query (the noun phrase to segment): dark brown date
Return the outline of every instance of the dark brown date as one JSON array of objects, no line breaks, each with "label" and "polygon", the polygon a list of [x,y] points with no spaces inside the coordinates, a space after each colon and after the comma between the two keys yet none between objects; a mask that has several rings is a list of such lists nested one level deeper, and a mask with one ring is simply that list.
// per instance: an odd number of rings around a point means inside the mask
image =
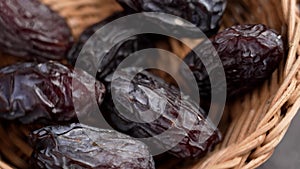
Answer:
[{"label": "dark brown date", "polygon": [[[90,40],[90,43],[86,43],[93,34],[98,30],[107,24],[115,20],[129,14],[125,12],[119,12],[98,23],[95,24],[86,29],[81,35],[78,42],[74,44],[72,48],[68,54],[68,60],[71,65],[75,65],[78,57],[81,51],[82,52],[81,57],[85,57],[83,58],[84,64],[80,63],[80,67],[88,72],[94,72],[91,70],[97,70],[97,78],[102,79],[109,74],[113,72],[122,61],[131,54],[142,49],[150,48],[154,48],[154,43],[150,40],[150,36],[142,35],[137,35],[124,40],[116,45],[108,51],[104,53],[95,52],[88,49],[96,49],[100,46],[97,39],[94,39],[94,41]],[[123,33],[115,30],[111,30],[111,32],[107,36],[102,38],[111,40],[119,36],[116,35]],[[103,58],[98,66],[92,61],[91,57],[95,57],[99,59]],[[82,51],[84,45],[86,50]],[[159,35],[152,35],[156,37]],[[131,31],[129,30],[123,30],[126,31]]]},{"label": "dark brown date", "polygon": [[[95,82],[94,78],[85,72],[78,69],[73,69],[66,67],[59,63],[50,61],[48,62],[39,64],[35,63],[22,63],[10,66],[0,69],[0,119],[11,120],[17,120],[26,124],[34,122],[51,123],[65,122],[76,118],[76,114],[79,117],[84,116],[96,109],[98,105],[91,104],[91,99],[94,97],[100,105],[103,100],[105,89],[103,84],[98,81]],[[74,104],[79,107],[74,111]]]},{"label": "dark brown date", "polygon": [[59,60],[64,58],[73,40],[70,29],[65,20],[56,13],[41,3],[37,0],[0,0],[0,50],[9,54],[29,59],[45,60],[50,59]]},{"label": "dark brown date", "polygon": [[[195,106],[196,104],[187,97],[181,98],[180,91],[175,87],[169,85],[161,79],[149,73],[138,73],[131,82],[128,77],[134,73],[134,68],[126,68],[119,73],[114,81],[113,85],[108,85],[108,94],[105,98],[105,104],[102,105],[102,112],[107,120],[113,127],[120,131],[137,138],[146,138],[153,137],[160,134],[164,134],[164,136],[153,141],[145,142],[150,146],[160,149],[169,150],[168,152],[177,157],[184,158],[203,156],[213,146],[221,140],[220,134],[211,122],[205,117],[205,113],[202,109]],[[121,107],[122,113],[117,109],[116,106]],[[115,98],[112,100],[113,92]],[[172,133],[166,133],[167,130]],[[175,147],[169,147],[174,144]]]},{"label": "dark brown date", "polygon": [[[205,34],[210,35],[216,33],[219,28],[220,21],[224,12],[226,5],[227,0],[195,0],[191,1],[183,0],[172,0],[174,1],[166,0],[117,0],[127,11],[132,12],[160,12],[169,14],[177,16],[182,18],[190,22],[200,28]],[[160,21],[166,22],[170,23],[170,19],[160,18]],[[178,32],[179,36],[182,32]],[[165,29],[171,29],[169,28],[162,28]],[[160,26],[158,23],[156,26]],[[188,26],[186,29],[190,29]],[[184,27],[186,25],[181,25]]]},{"label": "dark brown date", "polygon": [[34,150],[30,161],[33,168],[54,169],[72,168],[81,169],[154,169],[154,163],[151,155],[148,150],[148,147],[143,143],[139,141],[131,139],[130,137],[112,130],[100,129],[79,124],[74,123],[68,126],[52,126],[43,128],[33,132],[31,135],[31,140]]},{"label": "dark brown date", "polygon": [[[193,51],[185,57],[185,62],[194,74],[198,83],[199,89],[201,94],[206,96],[210,95],[211,87],[217,90],[226,90],[224,84],[227,83],[227,95],[230,97],[239,95],[252,89],[266,80],[274,71],[278,67],[280,62],[284,55],[283,43],[280,35],[279,35],[274,31],[261,24],[256,25],[238,25],[228,28],[211,38],[211,43],[217,52],[213,52],[209,40],[203,42],[194,49],[202,56],[197,56]],[[211,86],[208,74],[208,72],[213,72],[219,67],[211,56],[213,55],[220,59],[226,75],[226,82],[219,82],[216,84]],[[205,60],[209,66],[207,70],[201,60],[201,59]],[[211,77],[215,79],[219,77]]]}]

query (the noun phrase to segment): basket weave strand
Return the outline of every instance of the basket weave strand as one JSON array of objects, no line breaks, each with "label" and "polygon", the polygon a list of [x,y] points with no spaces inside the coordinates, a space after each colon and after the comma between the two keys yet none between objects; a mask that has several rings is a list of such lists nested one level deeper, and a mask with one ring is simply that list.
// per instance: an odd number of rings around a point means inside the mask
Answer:
[{"label": "basket weave strand", "polygon": [[[229,103],[225,109],[225,120],[227,126],[223,141],[215,147],[214,151],[208,154],[206,157],[188,165],[184,168],[197,169],[202,169],[206,168],[213,169],[241,168],[245,169],[256,168],[269,159],[284,136],[292,120],[296,114],[300,106],[300,75],[299,71],[300,65],[300,48],[299,44],[300,40],[300,24],[299,9],[296,4],[297,0],[228,0],[228,6],[223,19],[221,29],[237,24],[261,23],[265,24],[281,33],[286,42],[288,49],[288,54],[279,69],[275,71],[271,78],[267,81],[261,87],[236,101]],[[72,30],[74,36],[76,39],[85,28],[105,18],[115,12],[123,9],[113,0],[40,0],[44,3],[48,5],[66,19]],[[28,159],[32,150],[27,141],[28,130],[27,127],[14,125],[0,125],[0,160],[2,156],[6,163],[0,161],[0,167],[1,169],[22,168],[28,168]],[[181,57],[185,56],[190,50],[186,48],[178,41],[170,40],[170,46],[174,53]],[[161,168],[174,168],[178,163],[174,161],[161,165]],[[0,66],[11,64],[19,60],[10,57]],[[198,42],[190,41],[196,45]]]}]

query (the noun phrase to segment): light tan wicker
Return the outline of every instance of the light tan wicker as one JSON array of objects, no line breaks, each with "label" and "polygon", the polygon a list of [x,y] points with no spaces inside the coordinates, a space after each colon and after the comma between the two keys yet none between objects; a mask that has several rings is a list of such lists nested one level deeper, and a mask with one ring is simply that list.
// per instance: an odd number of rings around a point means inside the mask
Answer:
[{"label": "light tan wicker", "polygon": [[[214,169],[237,168],[256,168],[266,161],[272,154],[274,150],[284,136],[293,118],[297,112],[300,106],[300,74],[299,70],[300,66],[300,23],[299,10],[296,4],[297,0],[228,0],[228,6],[223,20],[222,29],[238,23],[261,23],[265,24],[281,33],[286,40],[286,45],[289,50],[281,66],[265,84],[258,89],[245,96],[227,104],[221,126],[227,126],[224,130],[224,140],[210,153],[204,158],[194,161],[187,162],[184,168],[200,169],[205,168]],[[48,5],[66,18],[73,32],[75,38],[88,26],[106,17],[116,11],[122,10],[114,0],[42,0],[42,2]],[[28,130],[24,127],[6,124],[0,124],[0,155],[5,163],[0,161],[0,168],[6,169],[15,168],[28,168],[28,159],[32,151],[27,142],[27,138]],[[171,41],[171,46],[174,52],[183,57],[189,50],[181,46],[181,44],[175,41]],[[160,168],[174,168],[177,162],[171,161],[161,164]],[[12,63],[10,58],[3,64],[8,64]]]}]

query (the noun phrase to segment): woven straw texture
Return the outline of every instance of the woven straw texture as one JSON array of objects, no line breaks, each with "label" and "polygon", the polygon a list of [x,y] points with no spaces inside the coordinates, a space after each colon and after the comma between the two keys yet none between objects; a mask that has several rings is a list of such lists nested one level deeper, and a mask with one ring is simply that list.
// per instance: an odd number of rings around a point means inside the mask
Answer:
[{"label": "woven straw texture", "polygon": [[[299,70],[300,66],[300,30],[299,3],[295,0],[229,0],[227,9],[223,18],[222,29],[236,24],[247,23],[261,23],[265,24],[281,33],[285,40],[288,51],[282,64],[274,73],[272,77],[261,87],[242,98],[239,98],[227,104],[225,110],[225,114],[220,125],[224,133],[224,139],[215,149],[204,158],[197,160],[185,162],[184,166],[178,165],[179,161],[170,159],[161,162],[159,168],[181,168],[200,169],[205,168],[214,169],[241,168],[245,169],[258,167],[270,157],[284,136],[293,118],[296,114],[300,106],[300,74]],[[78,38],[79,34],[88,26],[105,18],[113,13],[123,9],[113,0],[42,0],[42,2],[48,5],[66,19],[72,30],[74,37]],[[0,169],[21,168],[28,168],[28,159],[32,151],[27,139],[28,131],[28,127],[5,124],[0,124]],[[176,55],[183,56],[191,49],[185,49],[181,44],[171,39],[169,47]],[[2,58],[8,58],[1,62],[1,66],[10,64],[20,60],[3,54]]]}]

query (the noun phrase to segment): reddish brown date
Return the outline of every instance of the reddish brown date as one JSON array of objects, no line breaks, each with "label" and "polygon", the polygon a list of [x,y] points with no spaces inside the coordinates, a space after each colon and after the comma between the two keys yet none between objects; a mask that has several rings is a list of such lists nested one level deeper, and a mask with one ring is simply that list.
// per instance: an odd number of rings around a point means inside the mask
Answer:
[{"label": "reddish brown date", "polygon": [[[102,112],[111,125],[118,130],[137,138],[146,138],[153,137],[167,131],[171,131],[171,133],[165,133],[164,137],[148,143],[152,147],[169,150],[168,152],[177,157],[185,158],[202,156],[221,140],[220,134],[209,119],[205,118],[205,113],[202,109],[195,106],[196,104],[184,95],[181,99],[181,94],[178,88],[169,85],[161,79],[149,73],[138,73],[131,82],[128,78],[132,75],[134,68],[130,68],[122,71],[114,81],[113,85],[108,85],[108,94],[102,107]],[[179,143],[174,145],[176,147],[171,147],[169,146],[175,143]],[[114,92],[114,102],[112,98]],[[120,109],[116,109],[117,105]]]},{"label": "reddish brown date", "polygon": [[0,0],[0,50],[9,54],[29,59],[45,60],[50,59],[59,60],[64,58],[73,41],[70,29],[64,19],[37,0]]},{"label": "reddish brown date", "polygon": [[[198,82],[199,90],[202,95],[210,95],[211,87],[217,90],[226,90],[224,83],[227,83],[227,93],[229,97],[236,96],[252,89],[266,80],[274,71],[278,67],[280,62],[284,55],[283,42],[281,36],[274,31],[261,24],[257,25],[238,25],[228,28],[211,38],[211,42],[217,53],[215,57],[220,58],[222,65],[217,65],[215,60],[211,56],[216,53],[213,51],[209,41],[206,41],[197,46],[195,49],[200,55],[199,57],[192,52],[185,57],[185,62],[194,74]],[[223,66],[226,77],[226,82],[221,81],[213,86],[211,86],[208,74],[209,70],[211,73],[221,66]],[[206,61],[209,66],[206,69],[201,59]],[[215,79],[219,77],[211,77]]]},{"label": "reddish brown date", "polygon": [[[78,116],[84,116],[96,109],[98,105],[91,104],[91,99],[96,97],[98,104],[101,104],[105,90],[104,85],[98,81],[95,82],[93,77],[83,71],[76,69],[74,70],[56,62],[49,62],[40,64],[34,63],[22,63],[10,66],[0,69],[0,119],[11,120],[17,120],[26,124],[34,122],[51,123],[65,122],[76,118],[76,111]],[[75,103],[78,109],[74,110],[74,105]]]},{"label": "reddish brown date", "polygon": [[34,148],[31,160],[31,167],[38,169],[42,168],[45,169],[62,169],[66,168],[87,169],[154,169],[154,163],[151,155],[148,150],[148,147],[143,143],[139,141],[131,139],[130,137],[115,131],[96,128],[78,124],[72,124],[68,126],[56,126],[46,127],[33,132],[31,135],[31,141]]}]

